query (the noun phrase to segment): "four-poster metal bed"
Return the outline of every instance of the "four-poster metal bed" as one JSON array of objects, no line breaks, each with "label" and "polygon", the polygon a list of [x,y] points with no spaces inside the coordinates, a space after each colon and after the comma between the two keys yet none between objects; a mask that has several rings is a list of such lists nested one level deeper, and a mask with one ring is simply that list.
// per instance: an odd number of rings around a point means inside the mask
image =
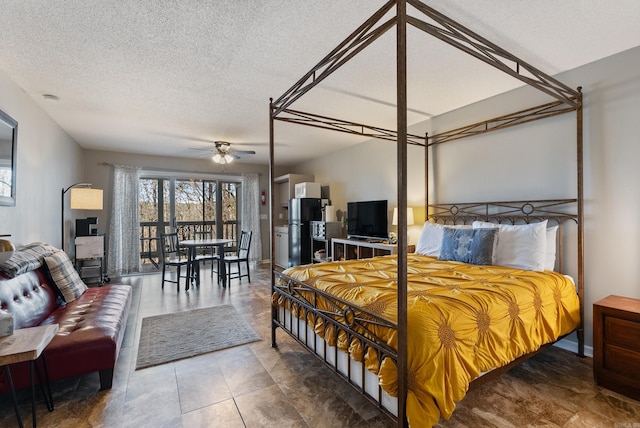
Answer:
[{"label": "four-poster metal bed", "polygon": [[[574,90],[417,0],[391,0],[381,8],[278,99],[270,102],[270,185],[271,207],[275,207],[274,194],[274,121],[282,121],[397,142],[397,196],[398,214],[397,293],[397,319],[395,323],[351,302],[310,286],[303,282],[272,269],[272,346],[276,346],[276,330],[279,326],[305,347],[317,355],[334,371],[401,425],[407,425],[406,406],[408,388],[407,345],[407,221],[406,216],[407,194],[407,144],[422,146],[425,151],[425,203],[428,220],[448,224],[466,223],[477,220],[516,224],[547,220],[561,226],[567,221],[577,224],[577,271],[576,285],[580,306],[580,320],[577,328],[578,354],[584,356],[583,309],[584,268],[583,244],[582,95],[580,89]],[[454,204],[429,204],[429,148],[451,141],[573,111],[576,115],[577,190],[574,198],[558,200],[470,203]],[[407,101],[406,38],[407,24],[421,30],[555,98],[552,102],[449,131],[425,136],[412,135],[407,132]],[[377,127],[290,109],[293,103],[394,26],[396,30],[397,80],[397,130],[388,130]],[[326,341],[313,334],[319,322],[327,332],[332,330],[346,337],[347,343],[358,342],[364,352],[374,352],[379,362],[390,357],[397,367],[397,402],[377,385],[371,385],[365,363],[358,363],[342,356],[336,346],[327,345]],[[379,328],[388,328],[397,330],[397,347],[393,347],[377,336]],[[517,358],[513,363],[490,372],[492,378],[529,357],[534,353]],[[414,8],[418,16],[410,16],[407,12],[407,4]],[[382,21],[395,6],[396,11],[392,18]],[[491,376],[483,375],[470,384],[474,385]],[[275,221],[271,215],[271,234],[273,238]],[[272,238],[272,268],[274,251]]]}]

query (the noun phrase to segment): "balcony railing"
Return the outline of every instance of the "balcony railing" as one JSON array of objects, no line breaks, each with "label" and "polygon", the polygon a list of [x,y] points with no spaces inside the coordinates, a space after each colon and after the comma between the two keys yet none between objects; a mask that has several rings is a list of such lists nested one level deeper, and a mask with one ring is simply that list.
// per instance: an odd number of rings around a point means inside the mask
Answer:
[{"label": "balcony railing", "polygon": [[[161,233],[168,233],[170,229],[170,222],[140,222],[140,255],[142,264],[150,263],[158,268],[160,257],[159,237]],[[211,231],[214,238],[216,238],[216,221],[210,221],[194,222],[190,221],[178,221],[176,229],[180,240],[195,239],[195,232]],[[232,249],[236,247],[238,232],[238,224],[236,220],[223,222],[223,234],[222,238],[233,240]]]}]

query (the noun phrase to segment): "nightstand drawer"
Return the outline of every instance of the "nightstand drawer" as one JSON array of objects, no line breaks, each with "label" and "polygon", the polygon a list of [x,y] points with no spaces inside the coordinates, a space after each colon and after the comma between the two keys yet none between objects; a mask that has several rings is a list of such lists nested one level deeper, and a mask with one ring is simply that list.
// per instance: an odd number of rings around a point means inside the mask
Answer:
[{"label": "nightstand drawer", "polygon": [[605,345],[604,348],[603,369],[636,379],[640,379],[640,352],[636,352],[620,347],[609,345]]},{"label": "nightstand drawer", "polygon": [[604,321],[605,339],[606,343],[616,345],[632,350],[640,352],[640,323],[630,321],[613,316],[606,316],[605,314]]}]

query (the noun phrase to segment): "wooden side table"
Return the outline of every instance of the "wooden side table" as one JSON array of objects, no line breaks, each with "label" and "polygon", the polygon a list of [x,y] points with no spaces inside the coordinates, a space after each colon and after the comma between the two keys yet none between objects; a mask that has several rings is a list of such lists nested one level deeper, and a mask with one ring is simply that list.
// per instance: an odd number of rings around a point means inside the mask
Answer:
[{"label": "wooden side table", "polygon": [[640,300],[631,298],[611,295],[594,303],[593,307],[594,363],[594,377],[596,384],[628,396],[640,401]]},{"label": "wooden side table", "polygon": [[[52,325],[48,325],[15,330],[13,335],[0,338],[0,366],[4,366],[5,372],[10,388],[14,404],[14,407],[19,426],[23,427],[22,419],[19,411],[16,394],[11,375],[9,365],[29,361],[30,363],[32,414],[32,423],[34,428],[36,427],[35,385],[34,371],[36,371],[49,412],[54,409],[52,396],[49,383],[48,371],[44,352],[45,348],[51,341],[57,332],[59,327],[57,323]],[[41,359],[45,372],[46,383],[48,394],[45,391],[44,387],[36,361],[39,357]]]}]

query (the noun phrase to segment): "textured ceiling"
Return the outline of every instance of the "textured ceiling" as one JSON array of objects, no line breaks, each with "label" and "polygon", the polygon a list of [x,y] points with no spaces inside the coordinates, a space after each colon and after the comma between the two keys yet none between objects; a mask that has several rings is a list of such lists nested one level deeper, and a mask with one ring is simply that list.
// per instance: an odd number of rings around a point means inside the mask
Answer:
[{"label": "textured ceiling", "polygon": [[[3,27],[0,54],[0,68],[84,148],[197,158],[207,153],[193,148],[211,148],[213,140],[227,140],[240,150],[255,150],[258,154],[243,156],[241,162],[266,163],[268,159],[268,98],[278,97],[385,2],[370,0],[315,0],[311,1],[257,0],[137,0],[0,0]],[[426,3],[547,73],[553,75],[639,45],[640,2],[636,0],[538,0],[444,0]],[[415,30],[409,32],[409,124],[518,87],[520,83]],[[294,108],[390,128],[395,124],[395,74],[394,35],[391,31],[295,104]],[[287,163],[316,156],[362,140],[341,134],[278,123],[276,133],[278,162]],[[43,94],[54,94],[60,101],[46,100]],[[565,82],[574,87],[581,82]]]}]

